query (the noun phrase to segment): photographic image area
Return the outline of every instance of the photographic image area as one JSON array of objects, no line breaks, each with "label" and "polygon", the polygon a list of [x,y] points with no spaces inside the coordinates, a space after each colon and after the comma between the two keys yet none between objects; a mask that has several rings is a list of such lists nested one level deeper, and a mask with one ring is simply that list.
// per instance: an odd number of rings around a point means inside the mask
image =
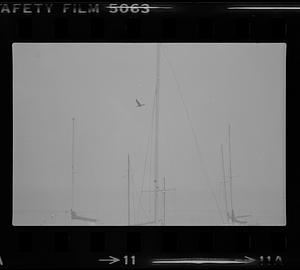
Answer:
[{"label": "photographic image area", "polygon": [[286,226],[285,169],[285,106],[286,84],[286,44],[280,43],[16,43],[12,44],[13,61],[13,226],[257,226]]}]

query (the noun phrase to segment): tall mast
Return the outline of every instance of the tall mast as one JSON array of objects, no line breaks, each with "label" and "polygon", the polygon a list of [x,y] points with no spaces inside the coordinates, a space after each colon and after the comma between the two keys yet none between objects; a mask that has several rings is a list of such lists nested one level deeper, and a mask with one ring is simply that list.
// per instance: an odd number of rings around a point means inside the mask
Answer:
[{"label": "tall mast", "polygon": [[228,142],[229,150],[229,172],[230,188],[230,198],[231,202],[230,200],[231,206],[231,215],[233,215],[233,206],[232,189],[232,175],[231,158],[231,142],[230,133],[231,127],[229,123],[228,132],[228,136],[229,144]]},{"label": "tall mast", "polygon": [[224,192],[225,204],[225,208],[227,219],[228,220],[229,220],[228,211],[228,207],[227,196],[226,181],[225,168],[224,159],[223,146],[221,143],[221,151],[222,167],[223,176]]},{"label": "tall mast", "polygon": [[72,202],[71,206],[71,210],[74,210],[74,180],[75,176],[74,163],[74,159],[75,151],[74,153],[75,143],[75,118],[72,118],[72,195],[71,193],[72,199],[71,197]]},{"label": "tall mast", "polygon": [[154,165],[154,220],[155,224],[157,224],[158,218],[158,200],[159,182],[158,184],[159,178],[159,99],[160,77],[160,45],[158,42],[157,46],[157,50],[156,69],[156,76],[155,97],[155,134]]},{"label": "tall mast", "polygon": [[130,225],[130,158],[128,153],[128,225]]}]

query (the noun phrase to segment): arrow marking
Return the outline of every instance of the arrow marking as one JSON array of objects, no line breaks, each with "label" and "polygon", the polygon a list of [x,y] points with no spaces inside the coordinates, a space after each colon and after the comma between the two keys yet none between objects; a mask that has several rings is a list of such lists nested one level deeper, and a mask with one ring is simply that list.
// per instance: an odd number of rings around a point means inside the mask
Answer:
[{"label": "arrow marking", "polygon": [[117,262],[121,260],[112,256],[109,256],[109,259],[100,259],[97,261],[102,261],[109,262],[109,264],[112,264]]}]

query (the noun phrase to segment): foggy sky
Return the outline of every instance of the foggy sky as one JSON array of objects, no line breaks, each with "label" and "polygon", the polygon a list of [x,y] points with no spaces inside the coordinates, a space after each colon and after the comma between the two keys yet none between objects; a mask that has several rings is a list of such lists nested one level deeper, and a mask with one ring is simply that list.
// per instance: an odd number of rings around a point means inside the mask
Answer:
[{"label": "foggy sky", "polygon": [[[127,225],[127,155],[130,153],[132,180],[132,222],[143,222],[153,218],[153,193],[143,193],[141,200],[142,206],[138,206],[151,123],[151,116],[154,99],[156,66],[156,43],[76,43],[14,43],[13,51],[13,225],[20,225],[70,225],[68,218],[63,212],[71,209],[71,184],[72,118],[75,117],[75,210],[82,215],[99,219],[99,225]],[[167,225],[223,225],[212,190],[225,220],[225,211],[222,181],[222,166],[219,146],[223,143],[226,169],[228,176],[228,124],[231,124],[231,142],[233,181],[233,203],[236,214],[251,214],[249,225],[285,225],[285,85],[286,45],[281,43],[243,43],[239,44],[195,43],[162,43],[160,99],[160,187],[165,176],[167,186],[177,190],[167,193]],[[143,189],[153,189],[153,171],[150,175],[150,164],[148,158]],[[136,108],[135,98],[147,105]],[[197,150],[192,128],[195,133],[201,154]],[[56,213],[54,218],[49,217],[52,213]]]}]

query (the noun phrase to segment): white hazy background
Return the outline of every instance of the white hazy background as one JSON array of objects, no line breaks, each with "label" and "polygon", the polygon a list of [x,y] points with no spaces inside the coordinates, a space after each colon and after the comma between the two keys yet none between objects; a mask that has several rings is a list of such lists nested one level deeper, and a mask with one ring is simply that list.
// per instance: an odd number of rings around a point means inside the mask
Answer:
[{"label": "white hazy background", "polygon": [[[14,43],[13,49],[13,225],[87,225],[81,222],[70,221],[70,215],[64,211],[71,210],[71,180],[72,118],[76,118],[75,129],[75,211],[80,215],[99,219],[98,225],[127,225],[127,155],[130,154],[131,164],[132,223],[148,221],[153,217],[153,193],[143,193],[139,204],[155,88],[156,60],[156,43],[103,43],[99,44],[27,43]],[[231,124],[232,163],[233,177],[233,202],[236,215],[251,214],[248,225],[285,225],[285,89],[286,45],[277,43],[259,44],[162,43],[160,102],[160,182],[165,175],[167,187],[177,189],[167,193],[166,206],[166,225],[223,225],[220,213],[225,218],[220,144],[224,144],[225,164],[228,176],[228,124]],[[202,162],[199,156],[189,122],[171,69],[173,68],[201,150]],[[153,180],[148,159],[143,189],[153,189]],[[135,98],[147,105],[136,108]],[[216,196],[221,212],[219,212],[211,190]],[[204,167],[209,177],[209,184],[203,172]]]}]

